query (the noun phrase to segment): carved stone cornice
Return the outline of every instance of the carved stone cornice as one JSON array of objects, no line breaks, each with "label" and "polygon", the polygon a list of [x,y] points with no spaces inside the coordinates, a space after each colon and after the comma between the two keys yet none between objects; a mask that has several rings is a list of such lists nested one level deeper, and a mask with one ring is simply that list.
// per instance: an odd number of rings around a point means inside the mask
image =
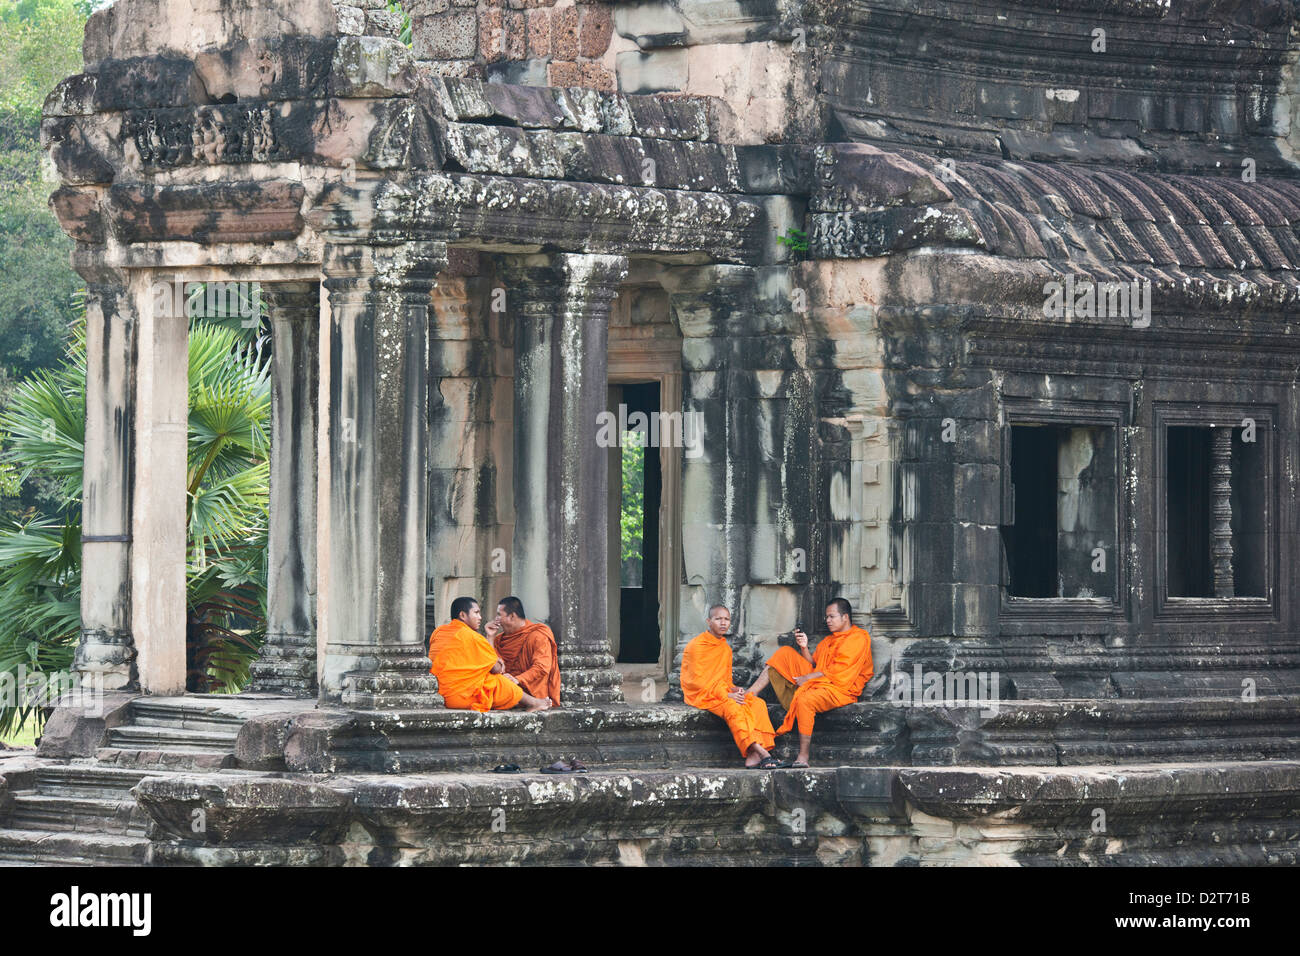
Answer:
[{"label": "carved stone cornice", "polygon": [[413,238],[457,240],[462,244],[532,251],[542,249],[599,254],[687,256],[699,261],[754,262],[762,258],[766,218],[761,204],[746,198],[713,193],[447,173],[434,173],[401,181],[368,180],[328,186],[307,218],[318,231],[336,237]]}]

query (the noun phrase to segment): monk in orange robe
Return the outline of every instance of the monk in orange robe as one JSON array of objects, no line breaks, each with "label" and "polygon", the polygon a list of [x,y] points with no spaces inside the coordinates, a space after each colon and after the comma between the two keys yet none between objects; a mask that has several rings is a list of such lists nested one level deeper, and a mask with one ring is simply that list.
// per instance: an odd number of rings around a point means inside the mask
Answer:
[{"label": "monk in orange robe", "polygon": [[809,652],[807,635],[799,630],[794,631],[799,650],[782,646],[768,661],[762,673],[749,689],[749,693],[758,693],[769,683],[788,713],[776,733],[784,734],[797,724],[799,740],[798,756],[792,766],[805,767],[809,765],[811,738],[816,714],[855,702],[873,673],[870,637],[866,631],[852,624],[850,603],[845,599],[836,597],[826,608],[826,624],[830,634],[818,644],[815,655]]},{"label": "monk in orange robe", "polygon": [[554,705],[560,705],[561,680],[558,665],[558,648],[553,633],[546,624],[527,621],[521,599],[510,595],[498,602],[496,618],[487,625],[485,631],[505,665],[505,672],[513,677],[529,693],[538,698],[549,697]]},{"label": "monk in orange robe", "polygon": [[482,712],[520,707],[527,711],[546,710],[553,704],[549,699],[535,697],[525,692],[514,679],[505,673],[505,665],[492,646],[477,630],[482,618],[478,602],[471,598],[461,597],[452,602],[453,620],[435,629],[431,636],[429,651],[432,672],[438,679],[439,689],[448,708],[469,709]]},{"label": "monk in orange robe", "polygon": [[708,611],[708,629],[689,642],[683,652],[681,668],[681,685],[686,704],[715,713],[726,722],[745,761],[745,766],[772,769],[782,765],[770,752],[775,740],[766,703],[755,695],[748,695],[732,682],[732,651],[726,639],[731,621],[729,610],[724,605],[714,605]]}]

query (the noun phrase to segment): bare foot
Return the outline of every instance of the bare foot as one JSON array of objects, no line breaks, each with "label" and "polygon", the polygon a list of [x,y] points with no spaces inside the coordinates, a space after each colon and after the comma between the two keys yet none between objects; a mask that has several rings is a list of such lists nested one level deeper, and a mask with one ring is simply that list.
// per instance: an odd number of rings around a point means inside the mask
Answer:
[{"label": "bare foot", "polygon": [[756,748],[751,746],[745,761],[745,767],[752,768],[756,766],[764,759],[756,750]]},{"label": "bare foot", "polygon": [[553,703],[549,697],[540,699],[530,697],[526,697],[525,702],[525,712],[532,712],[550,709]]}]

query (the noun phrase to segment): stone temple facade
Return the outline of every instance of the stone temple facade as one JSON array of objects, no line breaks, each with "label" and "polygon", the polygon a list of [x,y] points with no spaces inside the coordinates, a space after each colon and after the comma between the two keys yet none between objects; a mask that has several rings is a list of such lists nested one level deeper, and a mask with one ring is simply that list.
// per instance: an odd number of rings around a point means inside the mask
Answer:
[{"label": "stone temple facade", "polygon": [[[1300,590],[1296,589],[1300,256],[1300,52],[1291,0],[1167,3],[1144,0],[808,0],[593,2],[410,0],[404,20],[379,1],[117,0],[87,26],[84,73],[64,80],[46,102],[43,136],[62,183],[51,197],[89,291],[81,673],[101,675],[112,692],[103,715],[59,709],[36,756],[0,760],[0,858],[167,863],[687,862],[1002,863],[1295,862],[1300,855]],[[184,695],[186,318],[156,291],[178,281],[261,282],[274,334],[269,638],[248,693],[225,699]],[[738,680],[839,594],[872,634],[876,673],[861,701],[819,721],[812,771],[740,772],[720,721],[673,703],[674,667],[714,601],[733,609]],[[511,594],[558,636],[566,707],[544,715],[456,713],[440,708],[424,644],[455,596]],[[653,497],[639,601],[619,586],[618,457],[597,435],[600,414],[634,401],[693,435],[652,448]],[[593,763],[586,778],[492,778],[481,771],[567,753]],[[624,702],[626,660],[670,686],[667,703]],[[992,686],[995,706],[965,706],[953,689]],[[519,823],[487,827],[497,807]]]}]

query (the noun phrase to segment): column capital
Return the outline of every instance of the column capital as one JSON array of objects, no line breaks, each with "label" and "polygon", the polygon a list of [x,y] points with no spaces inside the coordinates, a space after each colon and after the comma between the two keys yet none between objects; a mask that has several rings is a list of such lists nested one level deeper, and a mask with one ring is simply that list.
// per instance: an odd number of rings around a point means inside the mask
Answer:
[{"label": "column capital", "polygon": [[618,286],[628,275],[630,261],[621,255],[554,253],[512,256],[504,255],[496,257],[498,272],[506,282],[517,281],[528,288],[535,305],[530,311],[525,301],[525,312],[545,310],[550,315],[557,298],[580,311],[588,311],[593,307],[608,306],[616,294]]},{"label": "column capital", "polygon": [[332,290],[350,283],[362,283],[371,288],[406,286],[428,282],[430,289],[440,273],[448,266],[448,252],[446,243],[430,241],[411,241],[389,245],[376,245],[346,242],[326,242],[322,259],[322,271],[326,287]]}]

